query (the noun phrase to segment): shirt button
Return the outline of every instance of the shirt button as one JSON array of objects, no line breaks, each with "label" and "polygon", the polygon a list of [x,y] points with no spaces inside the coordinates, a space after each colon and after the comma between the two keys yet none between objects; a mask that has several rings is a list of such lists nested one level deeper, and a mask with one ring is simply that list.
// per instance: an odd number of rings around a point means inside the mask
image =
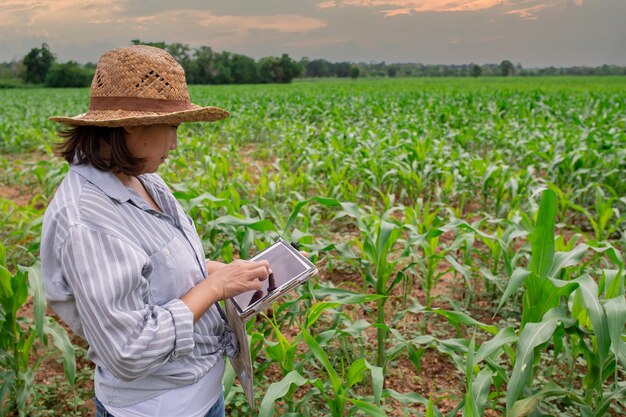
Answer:
[{"label": "shirt button", "polygon": [[169,257],[171,254],[170,250],[166,248],[164,251],[164,255]]}]

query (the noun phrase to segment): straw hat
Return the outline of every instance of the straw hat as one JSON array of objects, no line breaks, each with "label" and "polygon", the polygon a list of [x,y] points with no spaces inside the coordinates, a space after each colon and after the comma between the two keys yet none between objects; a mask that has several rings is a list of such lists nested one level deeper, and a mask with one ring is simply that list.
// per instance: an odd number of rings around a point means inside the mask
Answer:
[{"label": "straw hat", "polygon": [[191,103],[183,69],[170,54],[161,49],[143,45],[135,45],[108,51],[100,58],[91,86],[90,109],[85,113],[73,117],[63,116],[51,116],[49,120],[70,125],[84,125],[114,127],[162,124],[176,124],[182,122],[215,121],[229,117],[228,111],[215,107],[202,107]]}]

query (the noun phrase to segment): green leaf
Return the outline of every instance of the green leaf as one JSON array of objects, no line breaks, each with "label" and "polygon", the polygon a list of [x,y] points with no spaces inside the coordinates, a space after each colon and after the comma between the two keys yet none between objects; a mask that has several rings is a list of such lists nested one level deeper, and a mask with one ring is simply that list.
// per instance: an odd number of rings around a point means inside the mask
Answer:
[{"label": "green leaf", "polygon": [[387,417],[387,415],[382,409],[377,406],[355,398],[347,398],[347,400],[360,410],[365,412],[368,416],[375,417]]},{"label": "green leaf", "polygon": [[492,383],[492,371],[488,368],[483,368],[477,375],[472,385],[472,392],[473,396],[470,400],[476,405],[479,417],[483,415],[484,407],[487,402],[489,393]]},{"label": "green leaf", "polygon": [[76,369],[75,355],[74,348],[66,331],[53,319],[49,317],[46,317],[46,322],[44,327],[46,334],[51,336],[53,343],[62,354],[64,372],[67,380],[72,387],[75,383]]},{"label": "green leaf", "polygon": [[518,336],[516,335],[515,331],[511,326],[506,328],[502,329],[490,340],[481,344],[477,352],[474,360],[477,365],[479,363],[489,356],[498,351],[499,351],[502,346],[516,342],[518,340]]},{"label": "green leaf", "polygon": [[497,314],[501,308],[511,295],[517,291],[522,285],[531,272],[524,269],[518,268],[513,273],[507,285],[507,287],[499,303],[496,313]]},{"label": "green leaf", "polygon": [[338,302],[318,302],[312,306],[307,310],[306,315],[305,327],[308,328],[312,326],[318,319],[324,311],[330,308],[333,309],[342,304]]},{"label": "green leaf", "polygon": [[555,396],[564,397],[568,396],[568,392],[559,387],[554,387],[551,383],[551,385],[543,389],[539,392],[527,398],[518,401],[512,406],[510,411],[508,414],[509,417],[521,417],[526,416],[535,411],[540,402],[546,398]]},{"label": "green leaf", "polygon": [[383,389],[383,397],[390,397],[394,399],[403,404],[421,404],[427,406],[429,400],[419,394],[414,392],[400,393],[392,389]]},{"label": "green leaf", "polygon": [[277,400],[285,396],[289,391],[292,385],[300,387],[309,381],[300,374],[300,373],[294,370],[290,372],[280,381],[273,383],[269,386],[263,399],[259,411],[259,417],[273,417],[275,410],[275,404]]},{"label": "green leaf", "polygon": [[222,379],[224,390],[224,394],[225,398],[229,398],[230,393],[235,383],[236,374],[232,366],[231,362],[227,360],[225,363],[225,370],[224,375]]},{"label": "green leaf", "polygon": [[476,331],[474,331],[470,340],[467,352],[466,365],[465,363],[466,384],[465,403],[463,409],[463,416],[468,417],[479,417],[480,413],[473,392],[473,381],[474,375],[473,371],[474,367],[475,339]]},{"label": "green leaf", "polygon": [[306,329],[302,328],[301,331],[304,337],[306,343],[310,350],[319,362],[321,362],[326,370],[332,386],[335,395],[341,394],[343,390],[342,382],[337,373],[330,362],[326,353],[320,346],[317,342]]},{"label": "green leaf", "polygon": [[12,278],[12,274],[2,265],[0,265],[0,298],[9,298],[13,296],[13,292],[11,284]]},{"label": "green leaf", "polygon": [[253,230],[262,232],[267,231],[276,231],[275,227],[272,222],[266,219],[243,219],[235,217],[231,215],[226,215],[218,218],[211,222],[212,226],[220,225],[233,226],[244,226]]},{"label": "green leaf", "polygon": [[389,246],[393,245],[399,234],[400,230],[396,224],[381,220],[378,226],[378,232],[376,242],[376,253],[378,260],[379,268],[380,266],[380,262],[385,258],[389,248]]},{"label": "green leaf", "polygon": [[472,326],[476,326],[489,333],[496,334],[498,331],[497,327],[493,325],[488,325],[481,322],[471,317],[464,313],[457,311],[450,311],[436,308],[431,310],[434,313],[441,315],[445,317],[451,322],[455,324],[462,324]]},{"label": "green leaf", "polygon": [[553,190],[547,189],[543,191],[537,218],[531,239],[531,258],[529,270],[542,278],[547,277],[552,269],[554,262],[555,245],[554,238],[554,231],[557,209],[557,201],[556,194]]},{"label": "green leaf", "polygon": [[604,301],[603,305],[606,315],[608,325],[608,329],[611,341],[612,342],[611,347],[616,357],[620,362],[623,369],[626,369],[626,346],[622,337],[626,323],[626,300],[623,295]]},{"label": "green leaf", "polygon": [[312,201],[315,201],[325,206],[331,207],[340,206],[341,204],[338,200],[330,198],[317,197],[313,197],[308,199],[299,201],[294,208],[287,221],[285,227],[284,231],[285,233],[291,229],[302,207]]},{"label": "green leaf", "polygon": [[385,297],[384,295],[374,294],[369,294],[357,293],[347,290],[336,288],[320,288],[315,290],[314,294],[316,298],[322,298],[329,297],[333,302],[337,302],[341,305],[352,304],[362,304],[377,300]]},{"label": "green leaf", "polygon": [[363,373],[366,368],[365,362],[365,358],[360,358],[351,364],[348,370],[347,383],[348,388],[350,388],[354,385],[362,381],[363,377]]},{"label": "green leaf", "polygon": [[554,258],[554,262],[548,276],[554,278],[559,274],[562,269],[571,266],[578,265],[580,261],[583,257],[589,248],[589,246],[584,244],[578,244],[573,250],[566,252],[559,252],[555,253]]},{"label": "green leaf", "polygon": [[584,299],[596,338],[600,360],[599,366],[602,366],[609,352],[611,341],[606,314],[598,298],[598,286],[588,274],[585,274],[574,281],[580,284],[579,291],[581,291]]},{"label": "green leaf", "polygon": [[45,292],[40,270],[40,266],[38,263],[30,267],[24,269],[24,271],[28,273],[29,284],[33,295],[33,307],[35,326],[37,334],[42,340],[45,338],[44,325],[46,309],[46,305]]},{"label": "green leaf", "polygon": [[603,270],[603,276],[605,284],[605,298],[609,299],[620,296],[624,296],[624,284],[623,286],[624,277],[623,270]]},{"label": "green leaf", "polygon": [[626,384],[622,383],[618,386],[613,388],[613,391],[607,394],[607,393],[604,394],[602,400],[596,407],[595,416],[603,416],[606,412],[611,404],[615,400],[623,400],[626,396]]},{"label": "green leaf", "polygon": [[534,349],[538,346],[548,341],[552,336],[559,322],[571,324],[573,320],[566,316],[565,312],[558,307],[547,312],[542,321],[538,323],[528,323],[523,329],[518,341],[516,361],[507,387],[506,404],[507,411],[510,411],[513,405],[518,399],[522,393],[523,389],[527,383],[531,372],[535,354]]},{"label": "green leaf", "polygon": [[371,364],[366,360],[365,365],[370,371],[371,376],[372,380],[372,385],[374,397],[376,404],[379,404],[381,399],[384,385],[384,379],[385,381],[383,370],[382,368]]},{"label": "green leaf", "polygon": [[434,417],[436,416],[435,412],[436,408],[432,400],[432,395],[431,395],[428,400],[426,412],[425,417]]}]

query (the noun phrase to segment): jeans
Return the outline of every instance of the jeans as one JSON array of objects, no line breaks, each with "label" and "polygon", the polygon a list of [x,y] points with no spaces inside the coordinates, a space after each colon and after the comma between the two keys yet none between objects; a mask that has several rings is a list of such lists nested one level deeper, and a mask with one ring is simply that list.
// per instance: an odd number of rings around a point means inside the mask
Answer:
[{"label": "jeans", "polygon": [[[225,411],[224,398],[223,393],[207,413],[204,417],[225,417]],[[96,405],[96,417],[115,417],[109,413],[101,402],[94,396],[94,401]]]}]

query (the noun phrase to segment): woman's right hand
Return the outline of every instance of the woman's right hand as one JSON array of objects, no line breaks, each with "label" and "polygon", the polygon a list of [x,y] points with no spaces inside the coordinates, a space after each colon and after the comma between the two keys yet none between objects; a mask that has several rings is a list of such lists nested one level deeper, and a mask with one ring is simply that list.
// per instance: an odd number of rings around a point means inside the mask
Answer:
[{"label": "woman's right hand", "polygon": [[236,260],[220,268],[209,274],[205,281],[210,281],[207,285],[218,297],[218,301],[227,299],[248,291],[255,290],[260,290],[262,287],[262,281],[266,280],[271,272],[268,261],[264,260],[260,261]]},{"label": "woman's right hand", "polygon": [[181,299],[189,308],[193,312],[195,322],[203,315],[210,306],[221,300],[227,299],[248,291],[261,289],[263,280],[267,279],[271,271],[269,264],[266,260],[258,261],[254,261],[236,260],[215,270],[204,280],[195,286],[186,294]]}]

